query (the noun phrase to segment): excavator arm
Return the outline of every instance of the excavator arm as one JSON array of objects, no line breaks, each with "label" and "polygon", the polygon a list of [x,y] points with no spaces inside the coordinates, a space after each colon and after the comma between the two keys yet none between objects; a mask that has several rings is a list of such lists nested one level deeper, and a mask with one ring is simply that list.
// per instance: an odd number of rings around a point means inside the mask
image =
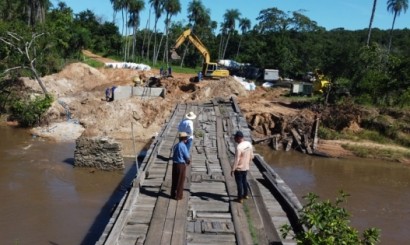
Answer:
[{"label": "excavator arm", "polygon": [[205,46],[200,40],[197,36],[192,33],[191,29],[186,29],[180,36],[176,41],[176,44],[171,49],[171,58],[174,59],[180,59],[180,57],[176,52],[175,50],[187,39],[193,44],[202,55],[204,58],[204,62],[206,63],[210,63],[210,56],[209,52]]}]

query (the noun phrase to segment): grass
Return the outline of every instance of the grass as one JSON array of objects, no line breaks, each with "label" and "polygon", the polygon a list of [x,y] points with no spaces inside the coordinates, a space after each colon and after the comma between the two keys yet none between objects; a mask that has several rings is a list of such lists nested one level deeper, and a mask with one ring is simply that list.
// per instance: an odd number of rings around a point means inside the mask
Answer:
[{"label": "grass", "polygon": [[406,158],[410,158],[410,151],[405,152],[407,151],[395,150],[386,148],[386,149],[378,147],[361,146],[349,144],[343,144],[342,147],[354,153],[356,156],[364,158],[369,158],[382,159],[392,161],[398,161],[401,159]]},{"label": "grass", "polygon": [[255,245],[259,244],[257,233],[252,221],[249,208],[248,207],[246,204],[243,204],[245,214],[247,218],[248,225],[251,235],[253,243]]},{"label": "grass", "polygon": [[90,66],[95,68],[99,68],[104,67],[105,64],[94,59],[90,58],[84,56],[83,61],[85,63]]}]

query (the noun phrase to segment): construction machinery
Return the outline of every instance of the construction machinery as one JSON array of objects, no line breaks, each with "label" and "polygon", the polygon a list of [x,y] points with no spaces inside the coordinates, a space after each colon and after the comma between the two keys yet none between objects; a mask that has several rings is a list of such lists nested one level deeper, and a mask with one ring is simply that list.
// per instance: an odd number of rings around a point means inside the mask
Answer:
[{"label": "construction machinery", "polygon": [[210,62],[210,54],[208,50],[198,37],[194,34],[193,34],[191,29],[186,29],[180,36],[177,40],[175,45],[171,49],[171,59],[177,60],[181,58],[175,51],[187,38],[191,42],[202,55],[204,59],[202,70],[202,74],[204,77],[217,78],[225,77],[229,76],[229,71],[220,67],[217,63]]},{"label": "construction machinery", "polygon": [[316,93],[320,93],[320,94],[324,93],[326,88],[329,87],[330,83],[325,77],[325,76],[321,70],[317,69],[316,69],[314,74],[313,85],[313,91]]}]

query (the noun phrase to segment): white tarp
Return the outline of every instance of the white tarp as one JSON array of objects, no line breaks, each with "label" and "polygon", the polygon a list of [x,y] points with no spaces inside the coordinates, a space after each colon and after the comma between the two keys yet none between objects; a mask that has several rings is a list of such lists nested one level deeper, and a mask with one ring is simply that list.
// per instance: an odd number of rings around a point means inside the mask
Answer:
[{"label": "white tarp", "polygon": [[233,76],[234,80],[240,83],[244,86],[247,91],[251,91],[256,89],[256,86],[254,82],[249,82],[245,81],[245,79],[241,77]]}]

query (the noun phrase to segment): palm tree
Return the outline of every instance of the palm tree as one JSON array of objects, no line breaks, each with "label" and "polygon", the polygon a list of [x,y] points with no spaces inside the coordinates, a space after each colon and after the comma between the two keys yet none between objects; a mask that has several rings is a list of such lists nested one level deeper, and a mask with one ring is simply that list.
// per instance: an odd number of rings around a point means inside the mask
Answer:
[{"label": "palm tree", "polygon": [[251,21],[247,18],[241,18],[239,21],[239,28],[240,28],[242,33],[238,47],[236,57],[236,60],[238,56],[241,44],[243,37],[247,31],[251,28]]},{"label": "palm tree", "polygon": [[[157,63],[156,62],[156,58],[158,54],[157,47],[157,25],[158,21],[162,14],[164,10],[164,4],[165,0],[150,0],[151,7],[154,9],[155,18],[154,25],[154,41],[153,60],[153,64]],[[148,51],[149,49],[149,48],[151,40],[151,36],[149,37],[148,46]]]},{"label": "palm tree", "polygon": [[231,10],[227,10],[224,15],[224,26],[227,27],[228,31],[228,34],[223,53],[222,57],[224,60],[226,52],[226,51],[231,33],[235,30],[236,22],[236,20],[238,20],[241,14],[240,13],[238,9],[229,9]]},{"label": "palm tree", "polygon": [[388,51],[390,52],[391,48],[392,38],[392,33],[394,28],[396,17],[400,15],[402,11],[403,12],[406,12],[408,8],[408,0],[388,0],[387,3],[387,9],[388,11],[393,13],[394,16],[393,19],[392,25],[389,36],[390,36],[389,41]]},{"label": "palm tree", "polygon": [[130,14],[128,22],[128,26],[132,28],[133,39],[132,46],[132,60],[134,60],[135,56],[136,36],[136,32],[140,23],[140,17],[139,15],[141,11],[145,8],[145,4],[144,0],[130,0],[129,3],[129,12]]},{"label": "palm tree", "polygon": [[371,33],[372,29],[372,25],[375,13],[377,2],[377,0],[374,0],[373,2],[373,6],[370,20],[369,25],[368,35],[366,44],[368,48],[370,41]]},{"label": "palm tree", "polygon": [[172,16],[175,15],[181,11],[181,7],[180,2],[179,0],[165,0],[164,9],[166,13],[165,23],[166,33],[166,40],[164,52],[164,58],[165,56],[167,67],[169,62],[168,56],[169,44],[169,27],[171,20]]},{"label": "palm tree", "polygon": [[205,8],[206,7],[202,4],[201,0],[194,0],[188,4],[188,20],[192,23],[193,29],[194,30],[196,26],[200,26],[204,27],[208,25],[210,20],[210,10]]},{"label": "palm tree", "polygon": [[[194,0],[188,4],[188,19],[191,24],[192,31],[197,30],[196,34],[198,35],[199,31],[203,28],[204,28],[208,27],[210,20],[210,10],[205,8],[206,7],[202,4],[201,0]],[[187,51],[188,51],[189,43],[185,46],[185,48],[184,53],[181,60],[181,67],[182,67]]]},{"label": "palm tree", "polygon": [[[127,8],[127,0],[110,0],[110,1],[113,6],[114,14],[114,17],[116,12],[121,11],[122,17],[122,28],[121,33],[123,37],[126,36],[126,32],[124,35],[125,23],[125,21],[124,12]],[[124,45],[124,62],[126,59],[126,51],[127,45]]]}]

